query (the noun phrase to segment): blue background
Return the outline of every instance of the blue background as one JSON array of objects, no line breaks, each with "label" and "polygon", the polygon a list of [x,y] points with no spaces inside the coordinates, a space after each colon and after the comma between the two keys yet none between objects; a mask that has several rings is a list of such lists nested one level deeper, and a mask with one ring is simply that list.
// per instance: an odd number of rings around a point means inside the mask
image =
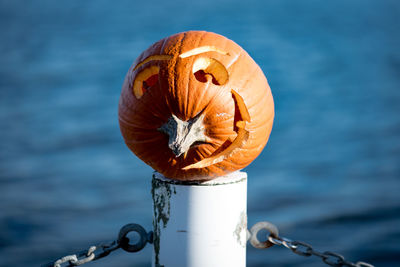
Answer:
[{"label": "blue background", "polygon": [[[276,117],[270,140],[262,153],[248,168],[248,213],[250,226],[261,220],[271,221],[279,227],[282,236],[305,241],[321,251],[330,250],[341,253],[350,261],[363,260],[379,266],[397,266],[400,261],[400,115],[400,2],[359,0],[311,1],[272,0],[268,1],[146,1],[21,1],[1,0],[0,6],[0,266],[34,266],[86,248],[100,241],[114,239],[120,227],[129,222],[136,222],[151,230],[152,213],[150,183],[152,170],[133,155],[126,147],[120,134],[117,116],[117,105],[124,76],[134,59],[153,42],[174,33],[193,29],[217,32],[235,41],[250,53],[266,74],[272,90],[276,106]],[[260,251],[248,246],[248,266],[325,266],[318,258],[302,258],[279,246]],[[151,245],[140,252],[135,254],[118,251],[88,266],[150,266]]]}]

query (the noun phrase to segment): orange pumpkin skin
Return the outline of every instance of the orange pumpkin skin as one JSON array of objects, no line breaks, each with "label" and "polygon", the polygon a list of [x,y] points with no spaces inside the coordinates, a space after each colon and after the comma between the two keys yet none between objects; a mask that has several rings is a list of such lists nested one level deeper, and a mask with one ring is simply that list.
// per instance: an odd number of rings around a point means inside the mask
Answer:
[{"label": "orange pumpkin skin", "polygon": [[[274,115],[274,104],[270,88],[262,71],[245,50],[231,40],[215,33],[200,31],[190,31],[176,34],[161,40],[152,45],[139,56],[128,71],[122,89],[119,105],[119,120],[121,132],[128,147],[143,161],[168,178],[185,181],[192,180],[209,180],[246,167],[258,156],[266,144],[272,128]],[[202,123],[207,141],[193,143],[184,155],[176,156],[168,145],[169,136],[160,129],[173,115],[183,121],[188,121],[202,114]],[[246,138],[240,141],[238,146],[214,163],[207,166],[190,168],[189,166],[223,152],[239,136],[238,125],[244,125],[242,132],[246,131]],[[236,122],[243,120],[238,104],[240,96],[247,110],[250,119],[241,124]],[[141,75],[145,77],[150,76],[146,81],[152,86],[141,89],[135,84]],[[195,72],[194,64],[205,68]],[[233,90],[239,95],[235,97]],[[153,71],[159,71],[153,76]]]}]

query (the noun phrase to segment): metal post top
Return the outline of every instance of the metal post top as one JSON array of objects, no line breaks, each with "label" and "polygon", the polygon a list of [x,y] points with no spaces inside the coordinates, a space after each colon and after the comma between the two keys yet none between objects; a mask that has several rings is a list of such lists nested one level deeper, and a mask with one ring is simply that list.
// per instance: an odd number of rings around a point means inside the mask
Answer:
[{"label": "metal post top", "polygon": [[186,181],[172,180],[157,172],[153,172],[153,179],[155,179],[165,183],[177,185],[190,186],[216,186],[220,185],[233,184],[237,183],[244,182],[247,180],[247,173],[245,172],[240,171],[236,171],[229,174],[212,179],[213,180],[204,181],[204,179],[198,179],[203,181]]}]

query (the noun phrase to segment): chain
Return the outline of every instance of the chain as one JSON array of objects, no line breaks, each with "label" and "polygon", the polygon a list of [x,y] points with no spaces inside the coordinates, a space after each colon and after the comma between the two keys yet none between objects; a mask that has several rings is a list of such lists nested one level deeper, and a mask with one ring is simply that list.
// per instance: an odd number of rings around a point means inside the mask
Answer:
[{"label": "chain", "polygon": [[[62,267],[63,264],[65,267],[78,266],[107,256],[112,252],[120,248],[128,252],[137,252],[144,248],[147,243],[153,243],[153,232],[151,231],[147,233],[143,227],[137,224],[127,224],[120,229],[117,240],[108,243],[92,246],[88,249],[75,254],[65,256],[50,263],[41,266],[44,267]],[[330,251],[326,251],[322,253],[316,250],[310,245],[306,243],[279,236],[279,230],[275,225],[269,222],[258,222],[248,232],[248,239],[253,247],[260,249],[265,249],[275,245],[281,245],[289,249],[296,254],[306,257],[315,256],[320,258],[325,263],[330,266],[341,267],[345,266],[350,267],[375,267],[368,263],[360,261],[355,263],[348,261],[341,255]],[[131,232],[135,232],[139,234],[140,238],[134,245],[130,244],[130,239],[126,236]],[[270,233],[266,241],[260,241],[257,236],[261,230],[266,230]]]},{"label": "chain", "polygon": [[[117,240],[108,243],[102,244],[96,246],[92,246],[88,249],[75,254],[65,256],[50,263],[41,266],[44,267],[62,267],[64,263],[66,267],[73,266],[77,266],[108,256],[112,252],[120,248],[128,252],[135,252],[139,251],[144,248],[147,242],[152,243],[153,237],[153,233],[151,230],[148,234],[143,227],[137,224],[127,224],[120,229]],[[130,239],[126,236],[131,232],[135,232],[139,234],[140,239],[134,245],[130,244]]]},{"label": "chain", "polygon": [[[333,252],[327,251],[322,253],[314,250],[312,246],[306,243],[298,241],[294,241],[290,239],[284,237],[280,237],[278,229],[274,224],[267,222],[257,222],[251,229],[248,233],[248,237],[252,246],[259,249],[265,249],[270,247],[274,245],[282,245],[290,250],[295,253],[299,255],[307,257],[314,256],[318,257],[325,263],[330,266],[340,267],[344,266],[353,267],[375,267],[370,264],[365,262],[359,261],[355,263],[348,261],[341,255]],[[266,230],[270,233],[266,241],[259,241],[257,235],[260,230]]]}]

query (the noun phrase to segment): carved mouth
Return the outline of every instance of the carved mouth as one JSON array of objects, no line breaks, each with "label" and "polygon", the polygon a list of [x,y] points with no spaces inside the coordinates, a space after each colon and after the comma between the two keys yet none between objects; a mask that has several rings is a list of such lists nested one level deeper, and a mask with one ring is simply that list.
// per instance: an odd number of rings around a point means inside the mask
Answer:
[{"label": "carved mouth", "polygon": [[[158,129],[169,136],[168,146],[177,157],[187,153],[190,148],[194,143],[203,142],[207,142],[207,138],[205,134],[205,130],[203,122],[204,114],[201,113],[189,121],[182,121],[174,115],[171,116],[167,122]],[[221,162],[232,154],[237,149],[243,147],[248,138],[249,133],[246,129],[246,123],[250,121],[250,115],[242,97],[234,90],[231,90],[232,97],[235,103],[235,112],[234,129],[237,134],[234,140],[227,140],[219,149],[215,151],[213,155],[198,162],[184,167],[183,170],[187,170],[197,168],[203,168]]]},{"label": "carved mouth", "polygon": [[[235,127],[237,135],[233,141],[228,140],[224,143],[231,142],[226,148],[219,152],[215,154],[196,163],[187,166],[182,169],[187,170],[195,168],[203,168],[221,162],[225,159],[229,157],[235,150],[242,147],[248,139],[249,133],[245,128],[246,126],[246,122],[250,122],[250,115],[242,97],[234,90],[231,90],[232,96],[235,102],[235,113],[238,112],[238,117],[235,121]],[[224,147],[224,144],[221,146]]]}]

